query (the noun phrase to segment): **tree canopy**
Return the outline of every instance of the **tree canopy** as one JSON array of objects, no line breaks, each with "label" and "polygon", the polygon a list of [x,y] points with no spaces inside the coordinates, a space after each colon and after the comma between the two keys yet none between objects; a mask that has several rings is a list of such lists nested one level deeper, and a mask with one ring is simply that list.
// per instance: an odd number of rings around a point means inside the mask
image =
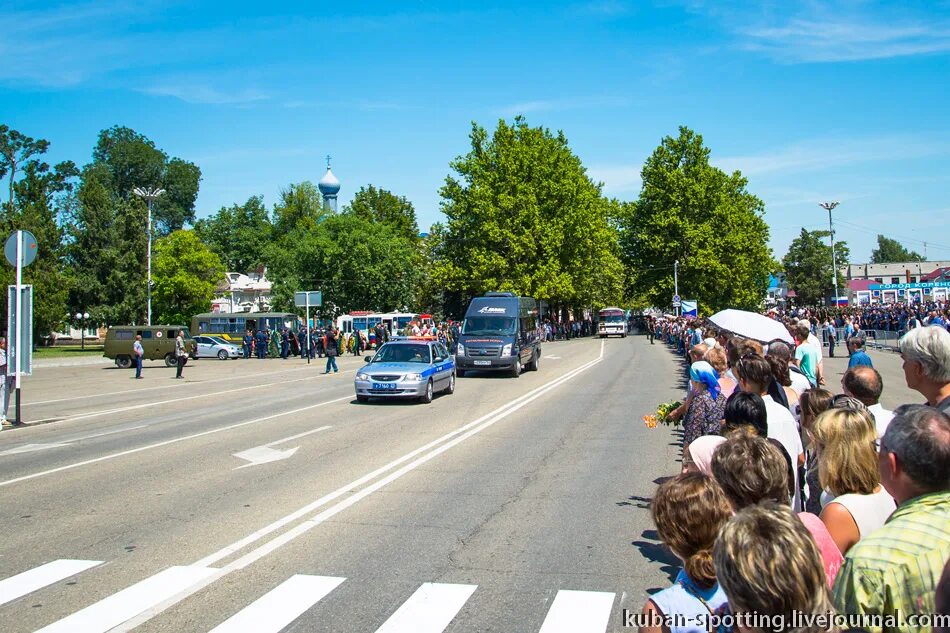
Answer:
[{"label": "tree canopy", "polygon": [[209,311],[217,285],[224,281],[224,267],[217,255],[207,248],[194,231],[178,230],[159,240],[155,245],[154,271],[155,285],[153,292],[153,322],[173,325],[190,323],[192,317],[196,314]]},{"label": "tree canopy", "polygon": [[411,202],[404,197],[396,195],[384,189],[377,188],[372,185],[360,188],[349,205],[344,208],[344,212],[348,212],[367,222],[388,225],[398,235],[414,241],[419,238],[419,230],[415,210]]},{"label": "tree canopy", "polygon": [[747,180],[737,171],[729,175],[709,163],[710,150],[704,146],[702,136],[685,127],[680,127],[678,137],[665,137],[646,162],[642,171],[642,188],[638,201],[624,205],[620,219],[622,249],[629,276],[629,294],[640,304],[668,307],[674,294],[674,263],[679,260],[679,294],[686,298],[696,298],[703,313],[729,307],[756,309],[767,291],[769,275],[776,267],[768,245],[769,229],[764,220],[764,203],[747,190]]},{"label": "tree canopy", "polygon": [[490,138],[486,130],[473,122],[470,135],[471,151],[450,163],[456,175],[449,175],[441,190],[442,208],[448,219],[432,272],[436,283],[448,290],[472,296],[493,290],[510,291],[564,306],[583,307],[620,302],[623,276],[616,231],[610,222],[614,204],[603,197],[599,186],[590,180],[579,158],[571,151],[564,133],[553,134],[544,127],[531,127],[519,116],[511,125],[502,120]]},{"label": "tree canopy", "polygon": [[919,262],[925,260],[922,256],[914,251],[910,251],[897,241],[879,234],[877,237],[878,248],[872,250],[871,259],[871,263],[879,264],[884,263]]},{"label": "tree canopy", "polygon": [[264,204],[262,195],[249,198],[245,203],[221,208],[215,215],[199,220],[195,224],[195,232],[208,247],[219,256],[228,271],[247,272],[265,264],[265,252],[274,232],[267,209]]},{"label": "tree canopy", "polygon": [[[800,234],[791,244],[782,262],[786,275],[787,286],[796,292],[798,302],[807,305],[820,304],[833,293],[832,260],[832,251],[828,241],[829,231],[808,231],[802,227]],[[846,242],[835,242],[835,253],[837,262],[847,262],[850,258],[850,252]],[[839,292],[847,290],[846,281],[839,271],[837,273]]]}]

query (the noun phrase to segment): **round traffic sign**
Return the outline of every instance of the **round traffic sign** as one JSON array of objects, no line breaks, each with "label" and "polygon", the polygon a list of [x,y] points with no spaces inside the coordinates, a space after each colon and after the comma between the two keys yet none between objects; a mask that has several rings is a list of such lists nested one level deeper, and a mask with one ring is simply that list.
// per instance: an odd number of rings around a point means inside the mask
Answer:
[{"label": "round traffic sign", "polygon": [[7,240],[4,247],[4,253],[7,260],[12,266],[17,267],[17,233],[23,233],[22,242],[21,265],[25,267],[29,265],[35,260],[38,250],[38,245],[35,237],[30,231],[15,231]]},{"label": "round traffic sign", "polygon": [[678,303],[681,302],[681,298],[677,293],[675,296],[674,294],[673,301],[674,303]]}]

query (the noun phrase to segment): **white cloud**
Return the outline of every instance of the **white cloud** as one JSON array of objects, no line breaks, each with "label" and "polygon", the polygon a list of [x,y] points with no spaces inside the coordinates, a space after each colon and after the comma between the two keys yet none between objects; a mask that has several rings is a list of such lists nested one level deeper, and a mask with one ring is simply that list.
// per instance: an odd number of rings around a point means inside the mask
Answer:
[{"label": "white cloud", "polygon": [[173,97],[192,104],[210,104],[214,105],[233,104],[247,104],[267,100],[270,96],[256,89],[244,88],[231,91],[220,90],[207,85],[197,83],[185,84],[159,84],[145,88],[141,91],[156,96]]},{"label": "white cloud", "polygon": [[632,102],[629,98],[621,97],[597,96],[580,96],[576,97],[569,97],[528,101],[512,104],[502,107],[499,111],[501,115],[506,117],[537,112],[572,110],[594,108],[624,107]]},{"label": "white cloud", "polygon": [[741,170],[744,176],[774,173],[793,173],[820,170],[867,162],[908,160],[948,154],[947,140],[933,137],[927,139],[897,135],[884,137],[861,139],[843,139],[839,138],[817,139],[794,144],[758,154],[713,158],[711,162],[726,171]]},{"label": "white cloud", "polygon": [[588,175],[594,182],[603,182],[605,192],[609,194],[640,191],[641,185],[641,171],[644,164],[611,165],[605,165],[593,166],[588,169]]}]

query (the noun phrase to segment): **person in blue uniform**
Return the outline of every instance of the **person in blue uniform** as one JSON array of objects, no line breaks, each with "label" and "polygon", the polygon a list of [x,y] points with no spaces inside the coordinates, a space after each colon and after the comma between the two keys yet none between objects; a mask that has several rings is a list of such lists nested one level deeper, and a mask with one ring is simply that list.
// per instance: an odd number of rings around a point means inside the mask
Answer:
[{"label": "person in blue uniform", "polygon": [[251,330],[247,330],[243,338],[243,358],[248,359],[251,357],[251,350],[254,340],[253,334]]},{"label": "person in blue uniform", "polygon": [[290,337],[289,332],[287,328],[283,328],[280,333],[280,354],[281,358],[285,360],[288,358],[290,346]]},{"label": "person in blue uniform", "polygon": [[263,329],[259,329],[256,336],[257,355],[258,359],[262,359],[266,358],[268,341],[267,336]]}]

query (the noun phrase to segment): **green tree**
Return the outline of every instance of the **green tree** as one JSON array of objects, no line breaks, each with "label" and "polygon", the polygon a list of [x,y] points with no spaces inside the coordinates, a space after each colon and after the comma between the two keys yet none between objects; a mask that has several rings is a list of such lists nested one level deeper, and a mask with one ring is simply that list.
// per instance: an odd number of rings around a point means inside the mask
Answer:
[{"label": "green tree", "polygon": [[155,287],[153,293],[154,310],[157,317],[157,322],[171,324],[187,324],[195,314],[208,311],[217,285],[223,281],[224,268],[218,256],[205,246],[194,231],[178,230],[159,240],[155,246]]},{"label": "green tree", "polygon": [[[786,275],[787,286],[796,292],[798,304],[806,305],[818,305],[833,294],[832,261],[832,251],[828,241],[829,231],[808,231],[802,227],[800,234],[791,244],[782,262]],[[850,258],[849,248],[845,242],[836,242],[835,247],[835,254],[838,262],[847,262]],[[846,281],[838,270],[838,280],[839,292],[846,288]]]},{"label": "green tree", "polygon": [[35,155],[44,153],[48,150],[49,142],[42,139],[36,140],[4,125],[0,125],[0,179],[5,175],[9,175],[9,192],[7,208],[7,213],[12,215],[14,211],[14,190],[17,170]]},{"label": "green tree", "polygon": [[362,188],[355,194],[351,203],[344,208],[344,212],[349,212],[371,224],[384,224],[393,228],[395,233],[410,240],[417,240],[419,236],[419,231],[414,208],[411,202],[404,197],[395,195],[389,191],[370,185]]},{"label": "green tree", "polygon": [[630,296],[634,301],[655,306],[669,306],[674,292],[674,262],[679,260],[679,295],[698,299],[701,312],[707,313],[730,307],[753,309],[761,304],[768,286],[769,274],[776,266],[768,246],[769,230],[763,218],[765,204],[747,190],[747,180],[737,171],[729,175],[709,164],[710,150],[704,146],[702,136],[685,127],[680,127],[678,137],[665,137],[646,162],[642,171],[642,188],[638,201],[623,205],[620,220],[622,231],[621,245],[628,270]]},{"label": "green tree", "polygon": [[329,217],[316,226],[303,225],[280,237],[268,249],[269,270],[274,280],[273,305],[281,309],[292,309],[294,291],[322,289],[324,305],[322,311],[325,317],[353,310],[368,310],[387,311],[412,307],[420,274],[415,242],[396,234],[391,226],[371,224],[352,213],[345,212]]},{"label": "green tree", "polygon": [[589,179],[579,158],[573,153],[563,132],[554,134],[542,127],[532,128],[520,116],[510,125],[501,120],[492,136],[474,122],[470,136],[472,151],[450,163],[457,176],[448,176],[440,192],[448,221],[438,260],[431,264],[435,282],[450,291],[470,296],[492,290],[507,290],[571,308],[618,302],[622,291],[622,267],[618,256],[617,233],[610,220],[612,204],[601,195],[600,187]]},{"label": "green tree", "polygon": [[154,142],[143,135],[127,127],[115,126],[101,132],[93,156],[94,162],[105,165],[109,173],[108,185],[114,198],[128,201],[136,199],[132,190],[138,187],[160,187],[166,191],[153,205],[153,219],[157,235],[165,235],[194,221],[196,202],[201,174],[200,169],[196,165],[178,158],[169,159],[166,153],[157,148]]},{"label": "green tree", "polygon": [[917,262],[924,261],[924,258],[919,254],[913,251],[908,250],[896,240],[889,238],[879,234],[877,237],[878,248],[872,250],[871,259],[871,263],[879,264],[884,263]]},{"label": "green tree", "polygon": [[264,264],[266,247],[270,243],[273,233],[273,227],[261,196],[250,197],[245,203],[222,208],[213,216],[196,221],[194,229],[196,233],[207,246],[220,257],[227,270],[245,273]]},{"label": "green tree", "polygon": [[[22,178],[15,182],[15,191],[13,213],[5,215],[1,230],[4,238],[15,230],[28,230],[36,237],[38,245],[37,257],[31,265],[23,269],[23,283],[33,285],[33,328],[35,340],[39,341],[62,327],[70,310],[67,302],[70,282],[64,256],[63,232],[61,219],[72,202],[72,192],[78,171],[72,162],[66,161],[52,167],[38,160],[29,160],[21,165]],[[15,269],[4,265],[0,274],[0,287],[15,283]],[[7,314],[7,293],[4,292],[0,301],[0,313]]]},{"label": "green tree", "polygon": [[317,187],[311,182],[304,182],[297,184],[291,184],[280,192],[280,198],[274,209],[274,227],[276,235],[285,235],[296,230],[308,230],[313,228],[332,212],[324,206],[321,195]]}]

